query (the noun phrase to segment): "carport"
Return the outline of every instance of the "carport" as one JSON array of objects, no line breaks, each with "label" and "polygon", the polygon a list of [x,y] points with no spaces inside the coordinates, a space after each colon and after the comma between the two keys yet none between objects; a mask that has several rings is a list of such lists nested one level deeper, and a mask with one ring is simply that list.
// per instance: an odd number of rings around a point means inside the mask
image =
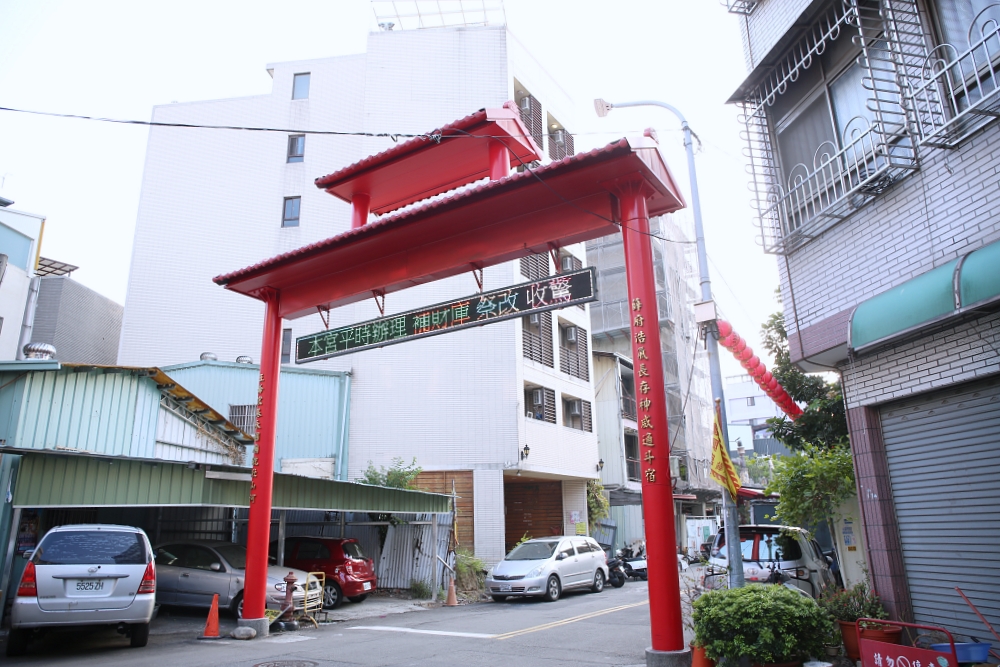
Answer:
[{"label": "carport", "polygon": [[[2,501],[13,508],[8,536],[0,534],[3,571],[0,586],[3,591],[1,612],[5,607],[11,581],[19,577],[25,560],[16,555],[31,543],[19,529],[25,512],[52,512],[66,523],[80,523],[88,520],[136,525],[155,532],[166,508],[204,508],[206,522],[229,523],[235,536],[238,510],[247,507],[252,471],[235,466],[100,455],[90,453],[30,450],[0,447],[0,453],[15,460],[16,471]],[[430,525],[433,544],[438,544],[438,526],[447,524],[440,515],[450,515],[452,498],[446,495],[274,473],[272,524],[277,524],[278,558],[284,553],[285,517],[287,510],[310,510],[338,514],[342,523],[346,512],[400,515],[430,515],[431,521],[410,521]],[[438,584],[438,567],[432,568],[434,590]]]}]

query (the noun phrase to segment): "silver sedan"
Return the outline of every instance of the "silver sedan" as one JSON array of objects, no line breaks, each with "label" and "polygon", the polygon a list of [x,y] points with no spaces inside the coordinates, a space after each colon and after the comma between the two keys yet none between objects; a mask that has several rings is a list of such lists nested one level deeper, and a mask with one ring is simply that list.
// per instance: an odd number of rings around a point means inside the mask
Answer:
[{"label": "silver sedan", "polygon": [[[219,595],[220,606],[229,608],[238,618],[242,618],[243,598],[247,549],[241,545],[218,541],[184,541],[164,544],[154,548],[158,579],[157,601],[162,604],[182,606],[209,607],[215,594]],[[307,600],[310,607],[319,607],[322,599],[322,590],[317,579],[309,580],[308,596],[306,591],[307,573],[300,570],[273,565],[268,568],[266,603],[269,608],[282,609],[285,597],[285,577],[290,571],[297,579],[293,593],[293,603],[296,609],[301,609]]]}]

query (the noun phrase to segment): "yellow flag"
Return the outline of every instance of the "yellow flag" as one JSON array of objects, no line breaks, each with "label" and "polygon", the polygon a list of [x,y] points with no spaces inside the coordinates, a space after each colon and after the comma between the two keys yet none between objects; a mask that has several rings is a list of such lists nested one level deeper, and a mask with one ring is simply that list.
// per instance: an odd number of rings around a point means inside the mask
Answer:
[{"label": "yellow flag", "polygon": [[723,441],[721,422],[721,411],[717,404],[713,430],[712,462],[710,476],[729,491],[734,501],[741,486],[740,480],[728,453],[728,448]]}]

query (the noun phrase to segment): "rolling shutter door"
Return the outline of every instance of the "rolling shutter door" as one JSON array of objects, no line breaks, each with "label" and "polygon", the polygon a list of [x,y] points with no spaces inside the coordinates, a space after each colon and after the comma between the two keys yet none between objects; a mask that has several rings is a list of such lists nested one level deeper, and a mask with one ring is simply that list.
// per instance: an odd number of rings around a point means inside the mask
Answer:
[{"label": "rolling shutter door", "polygon": [[505,480],[504,488],[506,516],[505,527],[506,548],[508,552],[526,534],[532,538],[539,538],[560,535],[564,532],[563,515],[562,488],[561,482],[522,481],[518,478]]},{"label": "rolling shutter door", "polygon": [[987,639],[988,631],[954,589],[960,587],[995,628],[1000,626],[1000,378],[968,384],[884,406],[880,413],[891,484],[915,622],[946,627],[954,633]]}]

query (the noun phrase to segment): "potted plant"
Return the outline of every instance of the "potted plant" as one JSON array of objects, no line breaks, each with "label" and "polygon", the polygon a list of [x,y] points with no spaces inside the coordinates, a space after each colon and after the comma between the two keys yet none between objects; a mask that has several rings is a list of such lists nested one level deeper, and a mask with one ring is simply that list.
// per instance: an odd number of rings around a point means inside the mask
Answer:
[{"label": "potted plant", "polygon": [[889,624],[866,622],[858,624],[858,620],[863,618],[878,619],[887,619],[888,615],[879,598],[866,580],[849,589],[841,590],[825,589],[818,600],[820,607],[839,624],[843,641],[848,657],[856,661],[860,659],[859,637],[890,643],[899,643],[902,633],[902,627]]},{"label": "potted plant", "polygon": [[[682,619],[685,637],[693,637],[695,633],[695,628],[693,620],[693,604],[704,591],[693,579],[681,576],[681,603]],[[692,658],[691,667],[715,667],[715,661],[707,657],[704,647],[700,645],[692,638],[689,644]]]},{"label": "potted plant", "polygon": [[783,586],[755,584],[736,589],[726,589],[707,592],[694,602],[695,645],[703,647],[708,658],[733,665],[745,656],[755,666],[769,665],[787,667],[799,665],[804,658],[822,655],[823,639],[829,627],[829,618],[814,600]]}]

